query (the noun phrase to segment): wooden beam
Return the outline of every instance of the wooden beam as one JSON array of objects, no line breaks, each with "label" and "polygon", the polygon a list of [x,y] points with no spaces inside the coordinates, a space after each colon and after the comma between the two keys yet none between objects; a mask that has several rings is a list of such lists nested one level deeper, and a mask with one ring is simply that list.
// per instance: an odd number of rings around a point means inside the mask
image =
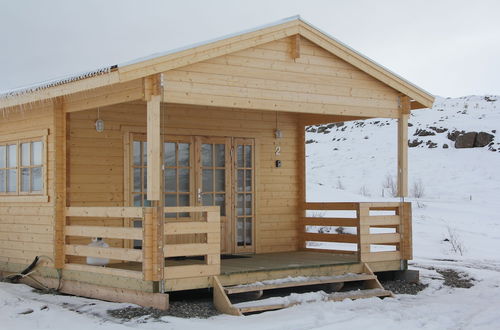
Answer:
[{"label": "wooden beam", "polygon": [[[51,195],[55,202],[54,211],[54,263],[55,268],[63,268],[65,260],[64,246],[65,246],[64,230],[66,219],[65,211],[67,202],[66,189],[67,170],[66,163],[66,149],[67,145],[66,136],[66,126],[67,120],[62,105],[62,100],[56,99],[53,105],[53,128],[50,140],[54,150],[55,150],[52,168],[53,168],[52,174],[54,178]],[[43,185],[48,185],[47,176]]]},{"label": "wooden beam", "polygon": [[161,103],[163,94],[162,89],[161,74],[160,74],[144,78],[144,93],[147,104],[147,199],[151,201],[161,201],[161,182],[162,178],[161,161]]},{"label": "wooden beam", "polygon": [[66,216],[83,217],[93,217],[116,218],[143,218],[143,207],[66,207]]},{"label": "wooden beam", "polygon": [[297,34],[291,37],[291,56],[294,60],[300,57],[300,48],[301,44],[300,37],[301,39],[300,34]]},{"label": "wooden beam", "polygon": [[410,102],[408,96],[400,96],[400,116],[398,119],[398,187],[398,197],[404,197],[408,196],[408,121],[410,110]]}]

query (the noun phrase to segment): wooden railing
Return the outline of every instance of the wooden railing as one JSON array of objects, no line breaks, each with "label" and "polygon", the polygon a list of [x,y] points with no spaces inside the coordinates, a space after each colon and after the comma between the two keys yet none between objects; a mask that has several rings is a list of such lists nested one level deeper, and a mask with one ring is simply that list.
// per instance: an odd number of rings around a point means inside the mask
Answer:
[{"label": "wooden railing", "polygon": [[[220,275],[220,211],[218,206],[201,206],[194,207],[66,207],[66,217],[106,218],[107,226],[84,225],[76,225],[70,224],[65,226],[65,242],[70,237],[99,237],[108,239],[137,240],[142,241],[142,249],[115,247],[97,247],[75,244],[65,244],[65,255],[70,256],[105,258],[119,261],[141,263],[141,270],[119,269],[132,267],[101,267],[78,263],[68,263],[64,264],[64,269],[99,273],[141,279],[148,281],[160,281],[167,279]],[[165,267],[165,258],[172,257],[189,257],[192,256],[204,256],[202,262],[193,265],[171,266]],[[172,221],[164,222],[163,213],[180,213],[178,212],[201,213],[197,221]],[[166,236],[172,237],[190,234],[200,234],[205,237],[197,243],[173,243],[165,240]],[[123,218],[142,219],[142,228],[123,227]],[[113,221],[117,221],[118,226],[109,226]]]},{"label": "wooden railing", "polygon": [[164,225],[164,235],[167,236],[198,234],[205,236],[200,243],[186,243],[178,244],[167,241],[164,247],[164,253],[165,257],[183,257],[202,256],[203,260],[199,264],[172,266],[168,266],[164,268],[164,276],[165,280],[181,278],[187,278],[218,275],[220,274],[220,211],[218,206],[201,206],[197,207],[165,207],[165,213],[188,212],[198,212],[203,214],[200,221],[184,221],[166,222]]},{"label": "wooden railing", "polygon": [[[304,250],[349,254],[357,254],[359,262],[369,262],[399,260],[412,260],[411,203],[382,202],[380,203],[305,203],[306,216],[301,220],[301,245]],[[331,213],[344,213],[339,216],[331,216]],[[309,213],[319,211],[323,213],[311,215]],[[378,247],[383,251],[377,251]]]}]

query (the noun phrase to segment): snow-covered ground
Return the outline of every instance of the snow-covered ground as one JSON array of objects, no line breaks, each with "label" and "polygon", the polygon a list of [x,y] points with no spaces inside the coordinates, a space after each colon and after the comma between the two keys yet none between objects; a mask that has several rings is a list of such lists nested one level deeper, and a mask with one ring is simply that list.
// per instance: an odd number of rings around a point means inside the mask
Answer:
[{"label": "snow-covered ground", "polygon": [[[500,329],[500,154],[487,148],[455,149],[444,132],[422,138],[437,143],[437,148],[417,147],[409,150],[411,195],[415,194],[414,183],[424,194],[419,198],[411,197],[413,204],[414,259],[410,264],[411,268],[421,270],[421,281],[430,285],[416,296],[399,294],[397,298],[380,300],[376,298],[354,301],[305,303],[288,309],[243,317],[221,315],[206,320],[165,317],[158,320],[140,318],[124,323],[107,316],[105,310],[123,307],[124,305],[74,297],[35,294],[26,286],[0,283],[0,329],[124,329],[128,328],[155,329],[295,329]],[[363,124],[351,123],[330,129],[328,134],[308,132],[307,139],[317,141],[307,146],[308,178],[308,201],[337,201],[390,200],[391,190],[387,182],[396,172],[396,125],[391,120],[370,120]],[[500,102],[487,98],[477,96],[457,99],[438,99],[433,109],[416,111],[411,118],[410,141],[417,128],[442,127],[450,129],[484,131],[496,135],[493,146],[498,146],[500,136],[491,131],[500,130]],[[471,289],[451,288],[444,285],[442,277],[435,269],[455,269],[474,278],[474,285]],[[454,239],[462,252],[452,246],[449,239]],[[33,309],[31,313],[21,314],[28,309]],[[443,150],[442,144],[448,144],[449,148]]]}]

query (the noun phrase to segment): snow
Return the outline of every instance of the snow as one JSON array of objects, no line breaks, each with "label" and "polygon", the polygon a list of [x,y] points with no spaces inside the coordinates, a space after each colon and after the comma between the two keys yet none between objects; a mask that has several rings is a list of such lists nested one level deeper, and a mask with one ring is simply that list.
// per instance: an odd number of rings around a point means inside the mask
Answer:
[{"label": "snow", "polygon": [[[491,151],[487,148],[455,149],[444,133],[427,137],[438,143],[438,148],[410,148],[410,188],[418,179],[422,181],[425,192],[422,198],[409,198],[413,203],[413,228],[414,260],[410,262],[410,268],[419,270],[422,282],[430,285],[416,296],[400,294],[395,298],[380,299],[376,298],[337,302],[319,301],[299,304],[287,309],[242,317],[223,315],[204,320],[164,317],[159,320],[141,318],[122,323],[106,315],[106,309],[120,308],[126,305],[68,296],[37,295],[28,286],[0,283],[0,319],[1,329],[104,329],[201,329],[207,330],[234,329],[367,329],[500,329],[500,153]],[[344,131],[334,129],[328,134],[308,133],[306,138],[318,141],[307,145],[308,179],[308,201],[373,201],[396,200],[387,196],[388,190],[382,195],[382,186],[387,175],[395,176],[396,158],[396,126],[392,123],[381,127],[377,124],[366,124],[362,127],[349,123]],[[410,120],[414,125],[408,135],[413,136],[414,130],[439,123],[442,127],[489,132],[500,129],[500,111],[498,102],[485,101],[484,97],[473,96],[459,99],[439,99],[433,109],[415,111]],[[443,279],[435,268],[460,271],[475,279],[471,289],[451,288],[443,284]],[[462,254],[454,249],[448,240],[451,232],[463,248]],[[27,314],[19,314],[29,308],[34,312]],[[310,293],[309,297],[318,297],[322,293]],[[442,143],[448,143],[451,148],[443,149]],[[495,146],[500,141],[495,133]]]}]

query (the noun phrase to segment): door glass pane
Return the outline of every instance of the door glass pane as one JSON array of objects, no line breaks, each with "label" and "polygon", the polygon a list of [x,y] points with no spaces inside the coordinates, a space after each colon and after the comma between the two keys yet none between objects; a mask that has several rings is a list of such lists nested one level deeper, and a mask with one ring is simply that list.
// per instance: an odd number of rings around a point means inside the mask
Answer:
[{"label": "door glass pane", "polygon": [[211,169],[205,169],[203,170],[202,171],[202,191],[205,192],[213,192],[213,170]]},{"label": "door glass pane", "polygon": [[246,218],[245,221],[245,241],[246,245],[252,245],[252,218]]},{"label": "door glass pane", "polygon": [[176,160],[175,143],[164,143],[164,161],[166,166],[176,166]]},{"label": "door glass pane", "polygon": [[179,143],[178,146],[178,166],[189,166],[190,164],[190,144],[186,143]]},{"label": "door glass pane", "polygon": [[147,142],[142,142],[142,154],[143,162],[143,166],[146,166],[147,164]]},{"label": "door glass pane", "polygon": [[178,170],[179,182],[179,192],[189,192],[190,190],[190,176],[189,169],[185,168],[181,168]]},{"label": "door glass pane", "polygon": [[42,165],[42,143],[41,141],[37,141],[32,143],[32,165]]},{"label": "door glass pane", "polygon": [[243,213],[244,201],[244,194],[237,194],[237,204],[236,206],[237,210],[237,214],[238,216],[242,216],[244,212]]},{"label": "door glass pane", "polygon": [[30,190],[30,169],[28,168],[22,168],[21,171],[21,191],[24,192],[29,192]]},{"label": "door glass pane", "polygon": [[[177,206],[177,195],[173,194],[168,194],[166,195],[165,196],[165,203],[164,203],[166,207],[170,207]],[[174,213],[165,213],[165,217],[168,218],[176,218],[178,214]]]},{"label": "door glass pane", "polygon": [[141,207],[142,205],[142,195],[140,194],[134,194],[133,197],[133,205],[137,207]]},{"label": "door glass pane", "polygon": [[33,167],[31,171],[31,190],[34,192],[38,192],[42,191],[43,184],[42,177],[42,167]]},{"label": "door glass pane", "polygon": [[8,145],[7,148],[7,152],[8,162],[7,160],[8,167],[17,167],[17,145]]},{"label": "door glass pane", "polygon": [[221,169],[216,169],[215,172],[215,192],[224,192],[225,190],[225,170]]},{"label": "door glass pane", "polygon": [[12,170],[7,170],[7,191],[10,192],[16,192],[17,190],[17,170],[13,169],[15,170],[10,169]]},{"label": "door glass pane", "polygon": [[225,194],[216,194],[215,197],[215,204],[216,206],[220,206],[220,210],[221,216],[225,216],[226,215],[225,208]]},{"label": "door glass pane", "polygon": [[245,215],[252,215],[252,194],[246,194],[245,197]]},{"label": "door glass pane", "polygon": [[[30,143],[22,143],[21,146],[21,162],[22,166],[30,166]],[[29,191],[29,188],[28,189]]]},{"label": "door glass pane", "polygon": [[225,145],[223,144],[216,144],[215,147],[215,166],[218,167],[225,167]]},{"label": "door glass pane", "polygon": [[6,162],[6,147],[4,146],[0,146],[0,168],[5,168]]},{"label": "door glass pane", "polygon": [[243,152],[243,147],[242,145],[238,145],[237,148],[237,166],[240,167],[244,167]]},{"label": "door glass pane", "polygon": [[176,192],[177,190],[176,170],[174,167],[174,169],[170,168],[166,168],[168,169],[165,169],[165,187],[164,187],[166,192]]},{"label": "door glass pane", "polygon": [[238,192],[242,192],[244,189],[243,190],[244,180],[244,170],[237,170],[237,190]]},{"label": "door glass pane", "polygon": [[245,167],[250,168],[252,167],[252,149],[251,151],[252,146],[250,145],[245,145],[244,149],[245,151]]},{"label": "door glass pane", "polygon": [[252,191],[252,170],[245,170],[245,191]]},{"label": "door glass pane", "polygon": [[[189,198],[189,194],[179,194],[179,199],[178,206],[189,206],[190,204]],[[178,217],[189,217],[189,212],[178,213]]]},{"label": "door glass pane", "polygon": [[[141,249],[142,247],[142,240],[134,240],[133,243],[133,248],[136,249]],[[136,228],[142,228],[142,221],[140,220],[134,220],[133,223],[133,227]]]},{"label": "door glass pane", "polygon": [[244,244],[244,218],[237,218],[237,245],[239,246],[243,246]]},{"label": "door glass pane", "polygon": [[5,170],[0,170],[0,192],[5,192],[6,188],[6,183]]},{"label": "door glass pane", "polygon": [[147,167],[145,167],[142,169],[143,173],[143,190],[141,190],[145,192],[147,189]]},{"label": "door glass pane", "polygon": [[202,155],[202,166],[206,166],[209,167],[213,166],[213,149],[212,151],[213,145],[211,144],[202,144],[201,151]]},{"label": "door glass pane", "polygon": [[202,197],[202,205],[205,206],[209,206],[214,205],[213,202],[213,195],[211,194],[203,194]]},{"label": "door glass pane", "polygon": [[150,207],[151,205],[151,201],[147,200],[147,194],[143,194],[142,197],[143,195],[143,206],[146,207]]},{"label": "door glass pane", "polygon": [[140,192],[141,190],[141,169],[139,168],[134,168],[133,171],[134,189],[132,189],[136,192]]},{"label": "door glass pane", "polygon": [[141,158],[141,142],[137,141],[134,141],[133,144],[133,164],[137,166],[140,166]]}]

